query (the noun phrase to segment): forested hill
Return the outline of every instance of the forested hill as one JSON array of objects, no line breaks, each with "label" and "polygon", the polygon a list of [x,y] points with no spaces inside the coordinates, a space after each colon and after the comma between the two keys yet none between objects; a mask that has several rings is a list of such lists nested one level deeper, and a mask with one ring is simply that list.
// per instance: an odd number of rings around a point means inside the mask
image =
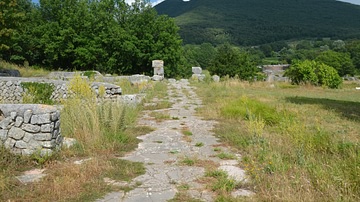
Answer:
[{"label": "forested hill", "polygon": [[186,43],[190,43],[199,44],[205,42],[210,42],[214,44],[220,44],[225,42],[229,42],[240,45],[254,45],[283,40],[324,37],[343,39],[360,37],[360,6],[355,5],[334,0],[192,0],[185,2],[182,0],[166,0],[155,7],[159,14],[166,14],[175,18],[176,23],[180,26],[180,34]]}]

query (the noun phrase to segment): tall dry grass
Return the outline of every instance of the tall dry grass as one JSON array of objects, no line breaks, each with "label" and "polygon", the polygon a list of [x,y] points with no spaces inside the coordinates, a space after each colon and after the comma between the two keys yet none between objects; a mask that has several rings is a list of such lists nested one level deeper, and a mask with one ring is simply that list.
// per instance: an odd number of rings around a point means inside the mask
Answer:
[{"label": "tall dry grass", "polygon": [[336,90],[332,90],[309,86],[296,87],[286,84],[252,83],[230,80],[225,82],[202,85],[197,83],[198,93],[204,100],[205,106],[198,112],[203,116],[210,118],[216,117],[219,123],[215,130],[216,134],[225,142],[241,151],[243,156],[242,167],[246,169],[251,181],[247,186],[256,192],[256,196],[251,200],[260,201],[360,201],[360,138],[357,131],[360,131],[360,96],[355,89],[347,88]]}]

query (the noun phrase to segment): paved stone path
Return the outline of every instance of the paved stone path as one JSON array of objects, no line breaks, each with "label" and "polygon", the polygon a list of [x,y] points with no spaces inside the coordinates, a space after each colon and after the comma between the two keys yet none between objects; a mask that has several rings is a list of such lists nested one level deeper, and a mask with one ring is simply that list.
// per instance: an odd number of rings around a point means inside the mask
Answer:
[{"label": "paved stone path", "polygon": [[[213,193],[205,188],[203,184],[198,183],[197,179],[204,176],[205,170],[203,167],[191,166],[185,166],[180,163],[187,157],[193,159],[210,160],[218,164],[220,169],[227,171],[233,178],[240,181],[245,179],[244,171],[237,167],[237,160],[223,161],[215,156],[214,145],[220,144],[211,132],[216,122],[203,120],[195,115],[195,109],[201,105],[201,101],[197,96],[189,84],[187,80],[169,80],[168,89],[168,97],[170,102],[174,103],[171,108],[158,110],[154,110],[160,113],[168,113],[171,119],[158,122],[148,114],[154,111],[146,111],[143,117],[139,120],[139,124],[150,126],[157,129],[146,135],[139,137],[142,141],[136,150],[122,158],[132,161],[143,162],[146,167],[146,173],[134,179],[132,185],[138,182],[139,186],[127,193],[121,192],[115,192],[107,194],[104,198],[96,201],[103,202],[113,202],[117,201],[136,202],[160,202],[169,200],[175,197],[179,185],[185,184],[190,188],[186,191],[189,196],[205,201],[213,201],[214,197]],[[185,127],[192,132],[191,141],[186,141],[181,131]],[[236,190],[241,195],[247,195],[252,193],[245,190]],[[204,143],[200,148],[196,143]],[[227,148],[222,148],[222,150],[227,150]]]}]

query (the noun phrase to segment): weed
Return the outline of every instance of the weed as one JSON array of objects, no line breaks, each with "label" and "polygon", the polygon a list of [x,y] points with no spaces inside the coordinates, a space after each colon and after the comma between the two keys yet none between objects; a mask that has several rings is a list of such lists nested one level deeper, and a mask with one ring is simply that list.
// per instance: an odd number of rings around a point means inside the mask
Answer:
[{"label": "weed", "polygon": [[151,112],[149,115],[152,117],[154,117],[156,121],[168,120],[171,119],[169,114],[165,113],[157,112]]},{"label": "weed", "polygon": [[193,134],[191,131],[185,128],[183,128],[181,132],[186,136],[192,136]]},{"label": "weed", "polygon": [[200,147],[204,146],[204,143],[200,142],[199,142],[195,144],[195,147]]},{"label": "weed", "polygon": [[154,105],[148,105],[144,107],[144,110],[154,110],[163,109],[170,108],[172,105],[172,103],[168,101],[164,100],[166,101],[160,101],[158,102]]},{"label": "weed", "polygon": [[27,82],[22,82],[21,85],[22,86],[24,90],[23,97],[23,103],[43,104],[47,104],[51,105],[55,102],[51,99],[52,94],[54,91],[54,85],[52,84],[47,83]]},{"label": "weed", "polygon": [[228,153],[224,152],[222,152],[216,155],[216,156],[221,159],[236,159],[236,156],[233,154]]},{"label": "weed", "polygon": [[215,152],[221,152],[223,150],[221,148],[217,147],[213,149]]},{"label": "weed", "polygon": [[181,161],[181,165],[182,164],[189,166],[193,166],[195,164],[195,160],[188,157],[186,157]]}]

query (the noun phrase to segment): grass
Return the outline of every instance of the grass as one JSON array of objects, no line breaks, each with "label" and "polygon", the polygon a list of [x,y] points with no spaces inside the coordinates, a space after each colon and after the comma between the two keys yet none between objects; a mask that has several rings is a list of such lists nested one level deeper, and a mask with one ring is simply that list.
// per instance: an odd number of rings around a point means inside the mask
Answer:
[{"label": "grass", "polygon": [[236,159],[236,156],[233,154],[228,153],[224,152],[221,152],[215,156],[219,157],[217,158],[229,160],[234,159]]},{"label": "grass", "polygon": [[[25,157],[14,156],[1,147],[0,150],[0,201],[93,201],[112,191],[128,190],[133,187],[119,187],[107,185],[103,178],[108,178],[119,181],[129,181],[135,177],[144,173],[145,169],[143,163],[135,163],[117,158],[121,156],[137,147],[139,141],[136,137],[150,132],[154,129],[144,126],[136,126],[135,123],[141,108],[133,107],[127,107],[119,104],[107,102],[98,105],[94,99],[95,95],[92,92],[87,82],[83,80],[71,81],[71,87],[75,95],[70,99],[63,101],[63,106],[61,114],[61,127],[62,135],[75,138],[78,142],[75,146],[68,149],[64,148],[50,158],[42,159],[35,156]],[[38,182],[25,185],[17,181],[14,177],[31,168],[45,168],[47,176]],[[81,165],[75,165],[73,161],[92,158]]]},{"label": "grass", "polygon": [[204,143],[202,142],[197,142],[195,145],[195,147],[200,147],[204,146]]},{"label": "grass", "polygon": [[[240,151],[242,155],[241,165],[247,172],[252,181],[248,185],[256,194],[251,200],[260,201],[360,201],[360,191],[359,187],[360,181],[360,147],[358,131],[360,131],[360,94],[350,85],[345,84],[342,89],[333,90],[309,86],[293,86],[281,83],[272,86],[268,83],[253,83],[241,82],[231,79],[225,82],[206,84],[196,84],[198,88],[197,93],[203,98],[204,108],[198,110],[199,114],[207,119],[216,119],[219,123],[214,131],[219,138],[225,143]],[[221,197],[233,200],[226,194]]]},{"label": "grass", "polygon": [[155,103],[155,105],[150,105],[144,106],[144,110],[155,110],[162,109],[171,108],[171,107],[173,103],[170,102],[166,100],[164,101],[160,101]]},{"label": "grass", "polygon": [[19,71],[21,76],[24,77],[43,77],[49,74],[51,72],[42,68],[37,67],[21,66],[3,61],[0,61],[0,69],[12,69],[17,70]]},{"label": "grass", "polygon": [[169,114],[168,113],[158,112],[151,112],[149,115],[149,116],[154,117],[156,121],[170,120],[171,118]]}]

